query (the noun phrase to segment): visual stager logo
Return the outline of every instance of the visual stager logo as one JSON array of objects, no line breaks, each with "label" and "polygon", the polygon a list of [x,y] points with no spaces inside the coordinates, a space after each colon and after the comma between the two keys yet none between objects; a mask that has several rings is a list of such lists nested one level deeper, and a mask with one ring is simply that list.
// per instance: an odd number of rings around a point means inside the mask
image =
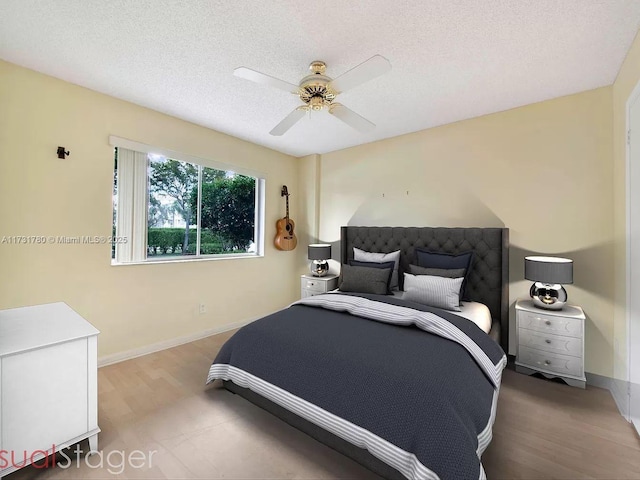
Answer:
[{"label": "visual stager logo", "polygon": [[[51,451],[37,450],[29,451],[25,450],[21,451],[9,450],[0,450],[0,471],[9,468],[16,469],[21,468],[27,465],[33,464],[35,468],[47,468],[56,466],[53,457],[48,455],[55,451],[55,445],[52,445]],[[35,463],[44,458],[45,460],[44,465],[40,465]],[[51,463],[48,461],[51,457]]]},{"label": "visual stager logo", "polygon": [[[75,449],[70,452],[71,446],[58,450],[54,444],[50,450],[17,451],[13,450],[0,450],[0,470],[10,469],[12,471],[30,465],[35,469],[56,468],[68,469],[75,468],[106,469],[111,475],[121,475],[126,468],[139,469],[152,468],[154,455],[158,453],[157,449],[146,452],[139,450],[134,450],[128,453],[124,450],[100,451],[90,451],[85,453],[79,444],[75,445]],[[62,458],[58,459],[52,452],[57,452]]]}]

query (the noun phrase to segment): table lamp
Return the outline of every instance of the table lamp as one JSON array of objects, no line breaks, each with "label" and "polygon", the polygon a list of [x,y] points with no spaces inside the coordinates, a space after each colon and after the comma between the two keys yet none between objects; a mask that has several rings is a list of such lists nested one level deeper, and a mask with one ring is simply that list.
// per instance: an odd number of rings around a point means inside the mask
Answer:
[{"label": "table lamp", "polygon": [[320,277],[325,276],[329,270],[329,265],[327,260],[331,258],[331,244],[310,244],[308,247],[308,259],[313,261],[310,264],[311,275]]},{"label": "table lamp", "polygon": [[535,256],[529,256],[525,258],[525,279],[530,280],[534,282],[530,289],[530,295],[536,307],[552,310],[561,310],[566,303],[568,298],[567,293],[562,284],[573,284],[573,260],[559,257]]}]

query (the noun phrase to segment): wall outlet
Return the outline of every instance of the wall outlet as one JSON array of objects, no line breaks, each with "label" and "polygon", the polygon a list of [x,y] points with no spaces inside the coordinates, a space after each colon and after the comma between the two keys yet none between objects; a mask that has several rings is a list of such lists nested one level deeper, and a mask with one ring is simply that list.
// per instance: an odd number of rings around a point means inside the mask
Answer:
[{"label": "wall outlet", "polygon": [[204,303],[200,303],[199,306],[199,314],[205,314],[206,312],[206,305]]}]

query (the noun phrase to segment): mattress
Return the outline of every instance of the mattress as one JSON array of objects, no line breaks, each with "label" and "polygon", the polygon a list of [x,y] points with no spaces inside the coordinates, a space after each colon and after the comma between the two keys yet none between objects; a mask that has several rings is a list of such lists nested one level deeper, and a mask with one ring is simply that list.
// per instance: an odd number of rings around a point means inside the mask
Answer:
[{"label": "mattress", "polygon": [[[475,324],[488,335],[492,326],[492,321],[490,311],[486,305],[478,302],[461,302],[460,308],[461,312],[452,312],[469,320]],[[404,291],[397,291],[392,295],[396,298],[403,299]]]}]

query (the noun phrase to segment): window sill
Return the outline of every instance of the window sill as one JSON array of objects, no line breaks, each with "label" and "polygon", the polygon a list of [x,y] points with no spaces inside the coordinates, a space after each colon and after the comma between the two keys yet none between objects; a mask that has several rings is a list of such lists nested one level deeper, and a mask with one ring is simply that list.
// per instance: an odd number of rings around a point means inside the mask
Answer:
[{"label": "window sill", "polygon": [[171,259],[147,259],[143,261],[129,262],[118,262],[114,260],[111,261],[111,266],[149,265],[162,264],[184,263],[199,262],[242,259],[255,258],[262,258],[265,256],[263,255],[248,253],[244,254],[214,255],[205,255],[189,258],[180,257]]}]

